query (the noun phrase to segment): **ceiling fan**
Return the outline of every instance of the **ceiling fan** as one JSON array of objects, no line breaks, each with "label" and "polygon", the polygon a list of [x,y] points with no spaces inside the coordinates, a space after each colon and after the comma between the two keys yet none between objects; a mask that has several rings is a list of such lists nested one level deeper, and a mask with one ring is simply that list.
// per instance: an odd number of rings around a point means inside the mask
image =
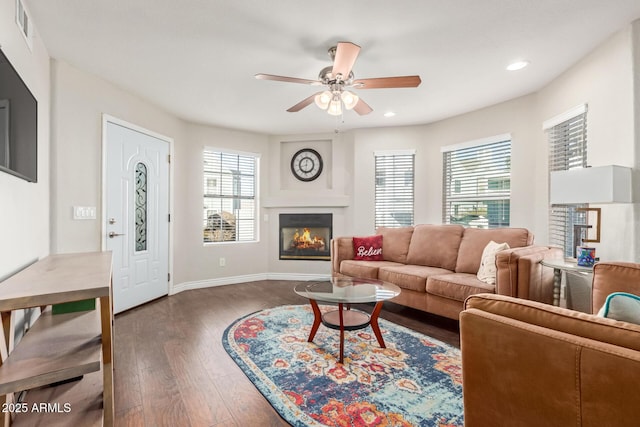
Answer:
[{"label": "ceiling fan", "polygon": [[327,86],[326,90],[318,92],[306,98],[288,109],[287,112],[297,112],[314,102],[320,108],[327,111],[331,115],[342,115],[343,107],[349,110],[352,109],[360,115],[366,115],[373,111],[371,107],[354,93],[346,88],[366,89],[417,87],[421,82],[419,75],[358,79],[354,79],[352,68],[360,51],[360,46],[350,42],[340,42],[328,50],[334,65],[323,68],[320,72],[317,80],[306,79],[266,74],[256,74],[255,79],[305,84],[313,86]]}]

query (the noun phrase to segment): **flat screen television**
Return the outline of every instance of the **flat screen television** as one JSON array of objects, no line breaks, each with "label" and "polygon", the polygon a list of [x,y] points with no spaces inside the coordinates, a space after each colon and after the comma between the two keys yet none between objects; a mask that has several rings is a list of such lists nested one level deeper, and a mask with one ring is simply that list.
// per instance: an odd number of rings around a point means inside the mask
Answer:
[{"label": "flat screen television", "polygon": [[6,172],[31,182],[37,182],[37,101],[0,48],[0,171]]}]

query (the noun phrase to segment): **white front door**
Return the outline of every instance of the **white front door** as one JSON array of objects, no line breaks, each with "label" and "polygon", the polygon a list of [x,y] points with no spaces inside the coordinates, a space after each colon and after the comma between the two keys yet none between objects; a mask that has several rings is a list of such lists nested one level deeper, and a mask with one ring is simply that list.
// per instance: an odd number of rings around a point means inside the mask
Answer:
[{"label": "white front door", "polygon": [[106,249],[113,251],[113,301],[115,314],[168,294],[169,268],[169,142],[111,121],[106,121],[105,210]]}]

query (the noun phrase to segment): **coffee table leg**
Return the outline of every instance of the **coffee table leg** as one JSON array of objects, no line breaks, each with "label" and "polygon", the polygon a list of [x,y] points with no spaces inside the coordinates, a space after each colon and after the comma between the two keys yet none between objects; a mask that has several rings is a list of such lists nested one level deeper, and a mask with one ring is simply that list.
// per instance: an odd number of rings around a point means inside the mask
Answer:
[{"label": "coffee table leg", "polygon": [[344,330],[343,309],[343,305],[344,304],[340,303],[338,304],[339,310],[339,315],[340,337],[340,346],[339,363],[343,364],[344,344]]},{"label": "coffee table leg", "polygon": [[309,299],[310,303],[313,310],[314,316],[314,322],[312,326],[308,340],[308,342],[312,342],[318,329],[322,319],[322,315],[316,301],[312,299]]},{"label": "coffee table leg", "polygon": [[381,348],[386,348],[385,343],[378,325],[378,317],[381,311],[383,303],[382,301],[377,302],[371,315],[370,322],[371,327],[376,337]]}]

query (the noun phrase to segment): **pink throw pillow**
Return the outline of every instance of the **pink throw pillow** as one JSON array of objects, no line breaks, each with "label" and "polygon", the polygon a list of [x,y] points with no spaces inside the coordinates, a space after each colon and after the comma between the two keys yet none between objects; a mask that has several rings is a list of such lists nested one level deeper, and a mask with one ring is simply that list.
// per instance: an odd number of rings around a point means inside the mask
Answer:
[{"label": "pink throw pillow", "polygon": [[356,260],[379,261],[383,260],[382,251],[382,235],[376,235],[368,237],[353,237],[354,253],[355,254],[354,259]]}]

